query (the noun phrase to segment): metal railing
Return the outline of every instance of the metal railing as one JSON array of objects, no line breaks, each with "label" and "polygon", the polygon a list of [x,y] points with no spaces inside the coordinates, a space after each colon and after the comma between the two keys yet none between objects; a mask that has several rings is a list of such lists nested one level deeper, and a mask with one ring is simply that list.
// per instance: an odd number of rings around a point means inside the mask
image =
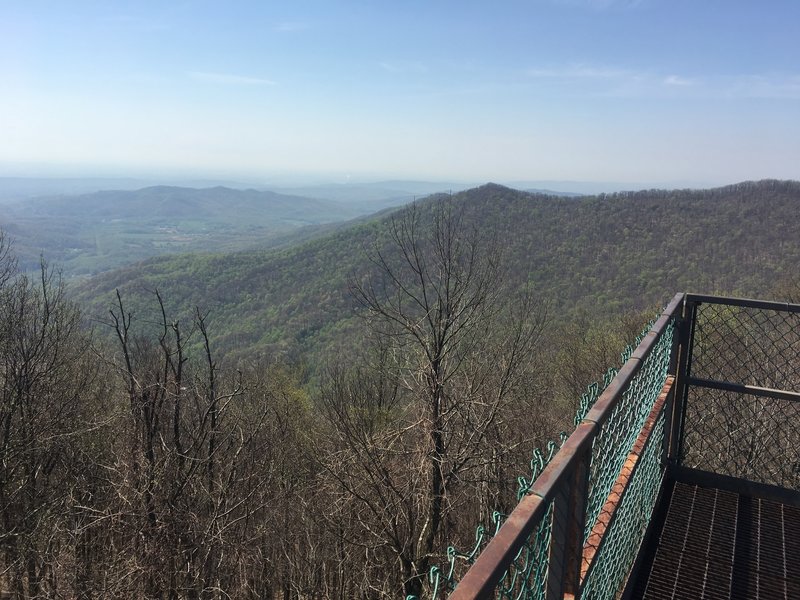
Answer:
[{"label": "metal railing", "polygon": [[[540,456],[541,472],[523,491],[520,502],[482,550],[461,556],[472,564],[448,598],[455,600],[486,598],[532,599],[581,598],[596,600],[619,597],[626,584],[666,478],[680,476],[738,486],[772,487],[777,493],[800,490],[800,434],[795,428],[800,412],[800,305],[794,305],[677,293],[622,367],[607,383],[591,407],[579,413],[576,429],[548,461]],[[443,597],[438,572],[433,597]],[[454,586],[451,554],[451,571],[444,578]]]},{"label": "metal railing", "polygon": [[750,484],[769,485],[800,492],[800,401],[800,305],[693,295],[686,296],[686,312],[690,328],[681,407],[682,419],[676,438],[680,445],[675,449],[676,465],[720,477],[736,478],[739,486]]}]

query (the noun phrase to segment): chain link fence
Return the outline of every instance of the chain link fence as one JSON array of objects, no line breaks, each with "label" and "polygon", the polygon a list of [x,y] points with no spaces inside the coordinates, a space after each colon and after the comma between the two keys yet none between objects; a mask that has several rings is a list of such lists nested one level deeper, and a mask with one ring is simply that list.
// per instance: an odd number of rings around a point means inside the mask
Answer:
[{"label": "chain link fence", "polygon": [[[592,385],[582,399],[575,421],[576,431],[533,456],[530,476],[521,477],[518,496],[522,502],[510,516],[495,514],[491,526],[477,528],[475,546],[462,553],[450,547],[446,567],[431,569],[428,599],[495,598],[513,600],[562,598],[565,594],[595,600],[616,598],[621,592],[641,546],[669,465],[800,491],[800,430],[796,426],[800,412],[800,305],[678,294],[650,329],[622,354],[623,368],[608,370],[601,384]],[[680,379],[673,389],[671,373]]]},{"label": "chain link fence", "polygon": [[[675,318],[683,297],[679,294],[661,316],[622,352],[622,369],[609,369],[600,385],[592,385],[582,399],[575,420],[577,430],[568,440],[566,434],[533,457],[530,476],[520,478],[518,496],[522,502],[510,516],[495,514],[491,525],[477,527],[475,545],[464,552],[449,547],[447,564],[431,569],[427,598],[439,600],[449,596],[486,597],[511,600],[560,598],[570,584],[574,593],[584,588],[584,597],[611,599],[622,585],[647,527],[665,469],[661,460],[665,430],[664,405],[653,411],[666,382],[668,368],[672,360]],[[470,567],[481,558],[485,564],[494,544],[504,556],[485,591],[469,591],[470,581],[457,588]],[[608,515],[607,501],[638,440],[637,466],[628,472],[631,484],[620,490],[616,515]],[[607,533],[599,543],[591,533],[601,520]],[[502,526],[508,522],[517,537],[499,539]],[[649,418],[652,422],[643,439],[642,432]],[[587,562],[582,556],[591,552],[592,559]]]},{"label": "chain link fence", "polygon": [[694,315],[682,441],[681,462],[683,466],[764,484],[769,484],[800,491],[800,431],[796,425],[800,420],[800,316],[796,306],[743,301],[732,304],[730,300],[704,298],[697,301],[690,296],[687,302]]}]

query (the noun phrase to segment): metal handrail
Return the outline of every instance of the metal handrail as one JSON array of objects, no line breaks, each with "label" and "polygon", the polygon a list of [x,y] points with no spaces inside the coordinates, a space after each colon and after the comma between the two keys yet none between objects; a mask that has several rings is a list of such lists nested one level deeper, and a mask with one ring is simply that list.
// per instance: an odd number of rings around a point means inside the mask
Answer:
[{"label": "metal handrail", "polygon": [[[471,600],[497,596],[508,598],[530,597],[551,599],[576,598],[614,597],[622,589],[644,535],[642,511],[652,511],[664,481],[678,477],[748,490],[800,502],[800,453],[797,434],[792,425],[800,415],[800,364],[796,360],[800,350],[800,304],[678,293],[600,395],[571,434],[521,498],[520,502],[480,554],[450,596],[451,600]],[[703,447],[705,437],[742,435],[737,427],[747,428],[747,417],[736,414],[737,406],[751,406],[759,435],[768,434],[771,424],[780,429],[785,450],[796,460],[793,483],[787,489],[776,487],[768,474],[759,472],[755,480],[738,480],[731,476],[742,469],[740,456],[733,456],[717,470],[692,448],[700,467],[684,464],[687,436]],[[750,379],[725,378],[726,371],[702,374],[704,361],[729,360],[737,377],[739,365],[770,365],[769,357],[780,357],[781,363],[765,380],[781,390],[765,386],[748,370]],[[642,423],[636,401],[638,391],[643,389],[648,402],[652,402],[652,388],[663,372],[665,352],[671,352],[664,387],[630,451],[628,445]],[[716,425],[706,419],[687,423],[687,412],[703,409],[700,393],[715,413],[729,419]],[[773,460],[775,452],[760,441],[763,455],[755,460]],[[626,444],[618,449],[629,454],[622,464],[619,452],[608,452],[622,438]],[[705,435],[696,427],[713,427]],[[646,497],[645,507],[632,518]],[[615,558],[622,547],[625,558]],[[672,336],[661,339],[668,329]]]},{"label": "metal handrail", "polygon": [[[693,294],[686,294],[685,310],[691,325],[687,330],[687,363],[683,370],[683,385],[676,409],[680,419],[672,462],[680,476],[713,485],[722,485],[785,498],[800,499],[800,476],[790,470],[800,466],[799,436],[794,426],[800,413],[800,304]],[[761,452],[745,457],[741,451],[743,447],[758,445]],[[783,439],[784,449],[774,449],[777,439]],[[766,420],[757,430],[756,425],[761,418]],[[703,411],[704,418],[697,420],[698,411]]]},{"label": "metal handrail", "polygon": [[[686,294],[679,293],[675,295],[651,329],[553,459],[545,468],[500,529],[467,572],[451,595],[451,600],[470,600],[490,597],[519,552],[558,496],[569,498],[570,505],[561,514],[570,518],[583,514],[580,503],[585,501],[589,451],[602,428],[613,412],[670,322],[681,315]],[[559,578],[549,578],[546,597],[561,596],[564,591],[577,593],[580,586],[580,563],[583,550],[583,524],[572,521],[567,527],[554,528],[555,535],[572,538],[551,540],[551,561],[559,561]],[[552,584],[560,587],[558,591],[552,590]],[[562,556],[558,557],[555,549],[560,549]],[[575,535],[578,529],[582,535]]]}]

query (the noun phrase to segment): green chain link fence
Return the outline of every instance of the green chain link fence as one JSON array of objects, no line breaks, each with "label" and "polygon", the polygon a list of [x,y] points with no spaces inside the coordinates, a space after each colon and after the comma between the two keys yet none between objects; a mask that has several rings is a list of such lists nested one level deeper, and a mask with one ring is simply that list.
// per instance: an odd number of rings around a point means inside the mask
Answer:
[{"label": "green chain link fence", "polygon": [[[673,348],[674,320],[670,320],[610,416],[601,428],[592,445],[583,542],[587,541],[590,532],[629,452],[663,387]],[[661,468],[661,452],[664,434],[664,417],[661,413],[640,460],[641,464],[634,476],[620,506],[618,514],[583,583],[588,598],[613,598],[634,558],[654,505],[663,472]],[[525,542],[495,589],[495,598],[506,600],[536,600],[545,598],[552,539],[554,500],[551,500],[541,520]],[[494,513],[491,526],[478,525],[474,547],[464,552],[452,547],[448,547],[446,567],[432,567],[429,574],[427,599],[442,600],[459,584],[460,576],[477,558],[504,522],[505,515]],[[530,475],[519,478],[518,499],[522,499],[568,437],[563,432],[558,441],[550,441],[544,451],[534,450]],[[604,374],[602,383],[592,383],[581,398],[574,420],[576,426],[584,420],[591,408],[617,375],[619,369],[611,368]],[[621,364],[625,364],[654,325],[651,321],[634,342],[625,348],[621,356]],[[418,600],[413,595],[405,600]]]}]

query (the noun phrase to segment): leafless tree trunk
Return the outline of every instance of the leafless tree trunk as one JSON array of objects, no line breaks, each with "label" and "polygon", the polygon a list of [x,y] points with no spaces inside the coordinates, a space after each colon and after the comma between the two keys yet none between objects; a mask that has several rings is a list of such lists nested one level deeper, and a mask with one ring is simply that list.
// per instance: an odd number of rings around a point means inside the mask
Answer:
[{"label": "leafless tree trunk", "polygon": [[[376,270],[352,284],[353,293],[363,307],[374,342],[367,366],[350,375],[334,373],[321,396],[324,412],[336,438],[338,450],[327,466],[346,503],[353,505],[363,532],[353,540],[377,561],[389,554],[396,563],[397,583],[405,594],[418,594],[434,558],[441,555],[443,533],[463,501],[457,492],[495,457],[506,454],[512,442],[496,438],[510,400],[521,393],[520,378],[533,354],[545,317],[533,302],[523,301],[521,314],[513,314],[509,292],[503,286],[502,257],[496,244],[467,222],[462,208],[447,199],[439,201],[429,213],[414,204],[390,221],[388,246],[375,249],[370,257]],[[377,587],[375,597],[396,594],[402,590]]]},{"label": "leafless tree trunk", "polygon": [[71,510],[70,499],[74,492],[73,461],[81,432],[93,427],[83,412],[83,403],[90,390],[93,370],[83,361],[86,339],[79,329],[78,310],[66,301],[60,279],[42,262],[38,281],[23,274],[16,274],[5,242],[0,239],[0,518],[1,586],[4,579],[18,598],[35,598],[57,593],[64,574],[56,567],[68,542],[60,532],[69,527]]},{"label": "leafless tree trunk", "polygon": [[310,551],[302,545],[306,532],[300,502],[309,486],[302,431],[308,431],[307,405],[291,379],[277,368],[254,367],[228,375],[219,370],[212,354],[205,315],[196,310],[188,330],[169,318],[161,297],[156,293],[158,311],[156,339],[135,333],[134,319],[119,295],[110,322],[119,344],[112,362],[124,385],[128,408],[126,417],[121,421],[116,451],[115,508],[106,511],[112,521],[118,522],[121,536],[119,555],[130,557],[125,583],[119,585],[129,594],[155,598],[275,597],[284,589],[291,599],[302,595],[290,591],[302,578],[286,568]]}]

